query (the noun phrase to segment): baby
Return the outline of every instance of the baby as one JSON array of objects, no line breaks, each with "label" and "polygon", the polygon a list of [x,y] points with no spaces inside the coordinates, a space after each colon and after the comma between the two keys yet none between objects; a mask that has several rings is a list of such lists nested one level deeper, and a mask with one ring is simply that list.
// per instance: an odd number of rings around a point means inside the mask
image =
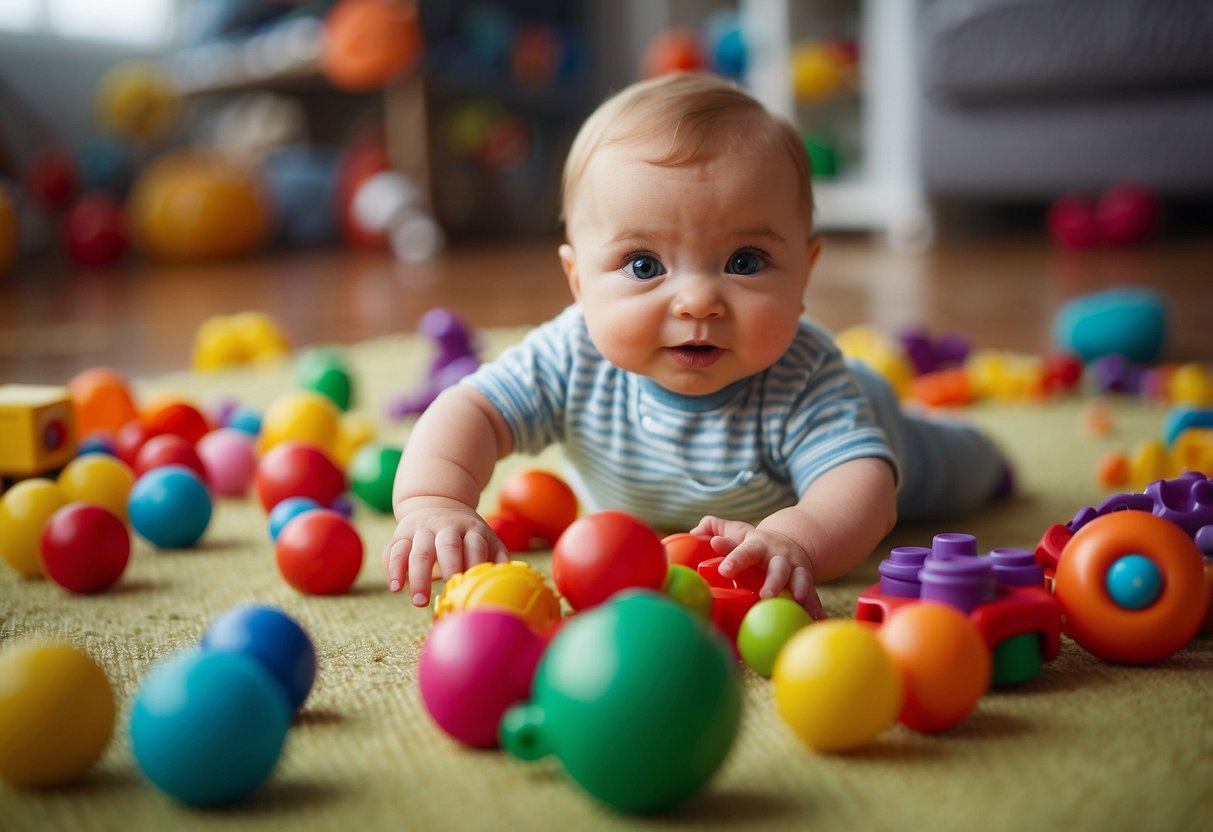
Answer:
[{"label": "baby", "polygon": [[443,395],[418,419],[399,464],[393,499],[398,526],[382,557],[391,591],[407,587],[414,605],[428,604],[434,562],[445,579],[482,561],[508,559],[507,551],[475,509],[497,461],[512,452],[531,453],[560,442],[589,509],[625,509],[662,531],[687,531],[710,540],[727,578],[755,566],[765,572],[762,598],[786,590],[815,617],[825,617],[815,586],[855,569],[902,516],[926,518],[958,513],[990,500],[1009,472],[995,447],[973,429],[902,415],[890,387],[874,371],[848,365],[826,331],[801,317],[805,289],[822,244],[813,231],[809,161],[797,131],[738,88],[712,76],[681,73],[635,84],[608,100],[587,120],[574,141],[564,171],[563,213],[568,237],[558,253],[575,304]]}]

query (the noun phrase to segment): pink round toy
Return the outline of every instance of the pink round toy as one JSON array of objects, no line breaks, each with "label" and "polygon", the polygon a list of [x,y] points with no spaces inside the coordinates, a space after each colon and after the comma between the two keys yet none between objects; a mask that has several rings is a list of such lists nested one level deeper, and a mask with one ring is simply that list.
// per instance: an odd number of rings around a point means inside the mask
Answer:
[{"label": "pink round toy", "polygon": [[1094,209],[1090,201],[1081,196],[1073,194],[1063,194],[1055,199],[1048,209],[1046,221],[1050,235],[1056,243],[1071,249],[1082,249],[1092,247],[1100,242],[1100,229],[1095,220]]},{"label": "pink round toy", "polygon": [[1145,185],[1134,183],[1122,183],[1111,188],[1100,197],[1095,208],[1095,221],[1103,242],[1117,246],[1132,246],[1147,242],[1154,236],[1160,225],[1162,210],[1161,204],[1154,191]]},{"label": "pink round toy", "polygon": [[124,210],[120,202],[105,193],[91,193],[83,196],[74,203],[64,219],[63,230],[64,243],[69,256],[74,262],[86,266],[109,266],[120,260],[126,252],[129,241]]},{"label": "pink round toy", "polygon": [[40,542],[40,557],[45,574],[64,588],[77,593],[95,593],[106,589],[120,578],[128,563],[130,548],[129,534],[122,520],[105,508],[81,502],[66,505],[53,514],[42,531]]},{"label": "pink round toy", "polygon": [[140,476],[155,468],[171,465],[182,465],[195,473],[205,482],[207,477],[205,467],[194,447],[188,440],[173,434],[162,434],[148,439],[140,446],[136,454],[133,468],[136,476]]},{"label": "pink round toy", "polygon": [[207,481],[215,494],[230,496],[242,496],[248,491],[256,471],[257,459],[254,438],[246,432],[233,428],[221,428],[206,435],[199,440],[196,450],[205,468]]},{"label": "pink round toy", "polygon": [[423,647],[418,664],[418,685],[428,711],[439,726],[458,741],[474,747],[492,748],[498,746],[498,725],[506,710],[529,696],[533,677],[546,644],[521,618],[509,613],[482,609],[451,613],[436,621]]}]

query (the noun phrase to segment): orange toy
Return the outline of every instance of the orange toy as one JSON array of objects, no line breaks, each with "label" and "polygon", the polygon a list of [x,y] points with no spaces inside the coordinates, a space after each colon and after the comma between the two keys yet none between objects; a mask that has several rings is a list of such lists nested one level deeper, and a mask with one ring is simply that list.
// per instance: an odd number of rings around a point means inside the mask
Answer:
[{"label": "orange toy", "polygon": [[137,417],[137,410],[132,397],[127,379],[117,371],[107,368],[92,368],[79,373],[68,382],[68,389],[74,409],[78,434],[83,438],[97,431],[107,431],[115,433],[124,425]]},{"label": "orange toy", "polygon": [[654,77],[679,72],[693,72],[703,70],[706,64],[697,34],[689,28],[675,28],[658,34],[651,40],[646,50],[644,60],[644,70],[646,77]]},{"label": "orange toy", "polygon": [[923,404],[936,407],[947,406],[960,406],[970,404],[975,400],[967,371],[963,368],[952,368],[923,374],[910,381],[910,397]]},{"label": "orange toy", "polygon": [[695,570],[703,561],[721,557],[711,546],[709,541],[686,532],[670,534],[662,540],[669,563],[686,566]]},{"label": "orange toy", "polygon": [[921,602],[899,606],[877,632],[877,636],[901,671],[904,697],[898,720],[915,731],[930,732],[945,729],[963,719],[974,707],[991,685],[992,659],[984,640],[977,628],[960,610],[944,604]]},{"label": "orange toy", "polygon": [[410,70],[418,63],[422,50],[422,35],[414,4],[399,0],[340,0],[326,17],[326,46],[323,58],[323,70],[333,86],[350,91],[364,91],[382,87],[390,80]]},{"label": "orange toy", "polygon": [[577,517],[578,507],[577,499],[570,487],[557,476],[541,470],[527,470],[513,476],[503,483],[499,501],[500,508],[521,518],[529,524],[535,536],[540,538],[550,547]]},{"label": "orange toy", "polygon": [[[1063,612],[1066,632],[1086,650],[1106,660],[1128,664],[1147,664],[1163,660],[1187,644],[1195,636],[1204,619],[1209,600],[1203,557],[1190,537],[1177,525],[1146,512],[1129,510],[1110,513],[1085,524],[1066,545],[1056,567],[1054,590]],[[1136,555],[1149,559],[1161,574],[1159,595],[1143,608],[1129,609],[1114,601],[1109,589],[1109,571],[1124,558]]]}]

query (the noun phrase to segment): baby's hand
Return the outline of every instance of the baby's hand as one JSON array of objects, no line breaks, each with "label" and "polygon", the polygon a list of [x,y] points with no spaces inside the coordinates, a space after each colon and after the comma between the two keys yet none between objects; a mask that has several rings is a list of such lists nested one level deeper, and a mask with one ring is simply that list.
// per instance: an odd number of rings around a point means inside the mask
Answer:
[{"label": "baby's hand", "polygon": [[444,580],[477,564],[489,561],[504,562],[509,559],[509,552],[485,522],[474,510],[453,500],[433,500],[408,511],[400,520],[392,539],[383,552],[383,565],[390,590],[397,593],[404,587],[406,561],[409,590],[413,604],[421,608],[429,604],[433,567],[436,561]]},{"label": "baby's hand", "polygon": [[766,577],[759,594],[763,598],[775,598],[785,587],[789,588],[794,599],[816,620],[827,618],[814,584],[812,561],[803,547],[784,535],[777,532],[758,528],[748,523],[705,516],[690,533],[700,537],[708,537],[714,550],[725,558],[717,568],[722,577],[731,578],[756,565],[765,571]]}]

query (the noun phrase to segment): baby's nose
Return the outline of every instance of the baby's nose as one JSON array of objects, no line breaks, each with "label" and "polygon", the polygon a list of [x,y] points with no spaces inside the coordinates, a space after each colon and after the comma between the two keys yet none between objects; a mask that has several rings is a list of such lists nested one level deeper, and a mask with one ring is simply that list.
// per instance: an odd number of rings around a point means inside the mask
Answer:
[{"label": "baby's nose", "polygon": [[718,318],[724,314],[724,303],[717,280],[710,277],[698,275],[690,275],[677,283],[673,304],[674,315],[685,319]]}]

